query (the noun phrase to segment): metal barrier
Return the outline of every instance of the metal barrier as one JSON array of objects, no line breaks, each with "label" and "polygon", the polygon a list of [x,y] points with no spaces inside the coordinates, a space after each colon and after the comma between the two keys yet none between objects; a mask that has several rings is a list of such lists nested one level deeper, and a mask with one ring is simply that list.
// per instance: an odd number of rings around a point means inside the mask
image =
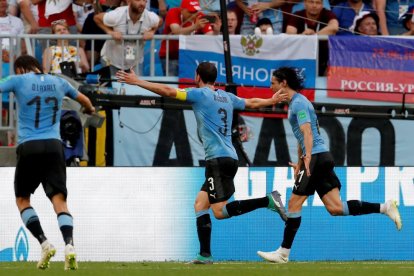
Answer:
[{"label": "metal barrier", "polygon": [[[91,51],[93,52],[95,48],[95,40],[113,40],[112,36],[108,35],[80,35],[82,34],[74,35],[59,35],[59,36],[52,34],[48,35],[44,34],[31,35],[27,34],[17,36],[24,40],[26,44],[28,54],[33,55],[35,52],[35,48],[39,41],[46,40],[46,47],[49,47],[51,40],[61,39],[65,39],[69,40],[76,41],[76,46],[79,47],[81,41],[91,40]],[[176,35],[155,35],[153,39],[145,42],[150,44],[150,71],[149,76],[155,76],[155,55],[158,54],[158,49],[156,49],[156,41],[166,40],[167,53],[166,58],[167,67],[168,69],[169,57],[168,53],[169,51],[169,40],[178,40],[180,36]],[[129,40],[137,40],[136,47],[138,48],[140,44],[139,43],[143,36],[141,35],[123,35],[122,45],[124,45],[124,41]],[[95,59],[93,54],[91,57],[91,64],[95,64]]]}]

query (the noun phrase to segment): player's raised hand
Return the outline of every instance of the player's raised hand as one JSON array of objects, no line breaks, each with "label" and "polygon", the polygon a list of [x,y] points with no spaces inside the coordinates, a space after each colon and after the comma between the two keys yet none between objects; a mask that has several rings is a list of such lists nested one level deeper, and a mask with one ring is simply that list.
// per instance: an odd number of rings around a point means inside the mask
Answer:
[{"label": "player's raised hand", "polygon": [[275,104],[278,103],[282,102],[287,101],[288,97],[287,91],[283,88],[282,88],[277,91],[277,92],[273,94],[272,98],[275,102]]},{"label": "player's raised hand", "polygon": [[123,83],[132,84],[136,84],[137,80],[138,82],[138,78],[133,69],[131,68],[129,72],[130,73],[124,72],[126,71],[121,70],[116,73],[116,78],[117,78],[119,82]]}]

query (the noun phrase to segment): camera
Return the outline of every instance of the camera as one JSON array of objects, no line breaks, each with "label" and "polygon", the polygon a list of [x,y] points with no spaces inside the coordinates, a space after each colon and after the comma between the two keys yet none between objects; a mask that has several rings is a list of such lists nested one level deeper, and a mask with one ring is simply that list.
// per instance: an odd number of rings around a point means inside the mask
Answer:
[{"label": "camera", "polygon": [[216,16],[210,15],[206,15],[201,18],[203,18],[208,20],[210,24],[211,23],[215,23],[216,21]]}]

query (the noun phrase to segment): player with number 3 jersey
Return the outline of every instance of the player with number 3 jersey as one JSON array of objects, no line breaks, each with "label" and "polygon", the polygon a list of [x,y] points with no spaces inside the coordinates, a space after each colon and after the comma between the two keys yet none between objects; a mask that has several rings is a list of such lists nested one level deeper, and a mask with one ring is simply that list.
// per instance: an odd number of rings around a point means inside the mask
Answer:
[{"label": "player with number 3 jersey", "polygon": [[233,180],[238,168],[237,155],[231,141],[232,118],[234,109],[242,110],[246,108],[258,108],[273,105],[286,99],[286,94],[277,92],[271,99],[262,99],[258,98],[244,99],[214,87],[217,75],[217,69],[213,63],[203,62],[197,66],[195,77],[196,88],[179,89],[160,84],[148,82],[137,78],[134,72],[126,73],[121,70],[117,74],[119,81],[138,86],[160,95],[174,98],[191,103],[196,118],[198,133],[204,147],[206,163],[205,181],[197,197],[194,205],[197,223],[197,229],[200,246],[200,251],[192,264],[211,264],[213,259],[210,251],[211,229],[211,221],[209,213],[210,207],[216,219],[225,219],[247,213],[257,209],[266,207],[278,213],[282,219],[286,220],[285,210],[278,192],[274,191],[265,197],[247,200],[238,200],[228,203],[227,202],[235,191]]}]

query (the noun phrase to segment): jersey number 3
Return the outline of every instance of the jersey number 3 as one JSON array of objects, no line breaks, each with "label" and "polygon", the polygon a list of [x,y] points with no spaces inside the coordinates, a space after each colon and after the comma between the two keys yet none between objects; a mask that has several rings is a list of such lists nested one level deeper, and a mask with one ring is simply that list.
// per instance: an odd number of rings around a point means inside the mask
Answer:
[{"label": "jersey number 3", "polygon": [[[29,106],[34,104],[36,105],[35,124],[35,128],[38,128],[39,126],[40,115],[41,109],[41,97],[39,96],[37,96],[33,98],[26,104],[29,105]],[[47,97],[44,102],[45,104],[50,105],[52,104],[53,106],[53,113],[52,124],[53,126],[56,122],[56,119],[57,113],[59,109],[58,105],[58,101],[56,97]]]}]

